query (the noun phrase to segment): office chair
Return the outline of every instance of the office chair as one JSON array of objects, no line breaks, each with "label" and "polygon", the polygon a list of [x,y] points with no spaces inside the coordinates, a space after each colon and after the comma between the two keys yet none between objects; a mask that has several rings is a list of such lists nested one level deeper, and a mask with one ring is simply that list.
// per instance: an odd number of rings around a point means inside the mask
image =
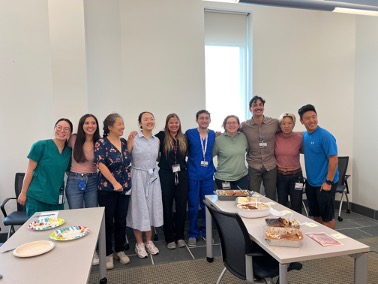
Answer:
[{"label": "office chair", "polygon": [[[4,218],[3,222],[5,226],[10,226],[8,231],[7,240],[15,231],[15,227],[13,226],[23,225],[28,219],[25,206],[20,205],[17,201],[18,196],[21,192],[23,181],[25,174],[23,173],[16,173],[15,178],[15,193],[16,197],[7,198],[2,202],[1,206],[1,210],[4,216]],[[17,211],[11,212],[13,213],[7,214],[7,213],[5,209],[5,205],[12,199],[16,200],[17,206]]]},{"label": "office chair", "polygon": [[338,216],[338,221],[343,221],[343,219],[341,216],[341,212],[343,203],[343,199],[345,195],[347,204],[347,208],[346,213],[350,213],[350,205],[348,196],[349,192],[349,189],[347,180],[350,176],[351,175],[346,175],[346,173],[349,161],[349,156],[341,156],[339,157],[338,158],[338,162],[339,180],[337,184],[336,193],[340,193],[341,195]]},{"label": "office chair", "polygon": [[[259,246],[251,240],[248,232],[240,216],[236,213],[230,213],[221,211],[215,208],[205,199],[204,202],[212,216],[216,225],[220,237],[223,261],[225,267],[221,273],[216,283],[219,284],[224,275],[227,270],[240,279],[247,280],[248,283],[253,283],[254,279],[259,280],[272,281],[270,279],[279,275],[279,263]],[[288,270],[289,271],[294,269],[299,270],[302,268],[302,264],[295,262],[289,265]]]}]

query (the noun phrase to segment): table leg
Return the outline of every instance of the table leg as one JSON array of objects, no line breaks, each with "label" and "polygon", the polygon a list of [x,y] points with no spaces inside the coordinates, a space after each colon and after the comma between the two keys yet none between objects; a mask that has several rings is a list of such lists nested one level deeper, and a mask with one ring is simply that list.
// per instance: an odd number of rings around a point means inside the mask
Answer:
[{"label": "table leg", "polygon": [[206,231],[206,245],[207,261],[209,262],[213,262],[214,259],[213,254],[213,247],[212,242],[213,238],[212,233],[212,218],[210,213],[207,207],[206,208]]},{"label": "table leg", "polygon": [[106,272],[106,243],[105,238],[106,240],[105,229],[105,219],[103,214],[102,218],[101,225],[99,233],[99,242],[98,240],[99,246],[99,267],[100,283],[103,284],[107,283]]},{"label": "table leg", "polygon": [[288,264],[281,264],[280,262],[279,267],[279,283],[282,284],[287,284],[288,282],[287,278],[287,274]]},{"label": "table leg", "polygon": [[366,253],[362,253],[358,254],[352,255],[354,258],[354,283],[362,284],[366,284],[368,281],[368,254]]}]

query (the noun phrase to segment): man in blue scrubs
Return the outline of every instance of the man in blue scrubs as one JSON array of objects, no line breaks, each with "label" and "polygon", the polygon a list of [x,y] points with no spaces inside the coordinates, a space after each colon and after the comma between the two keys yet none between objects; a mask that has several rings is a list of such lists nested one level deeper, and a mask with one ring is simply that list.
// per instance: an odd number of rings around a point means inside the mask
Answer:
[{"label": "man in blue scrubs", "polygon": [[213,177],[215,170],[212,157],[212,150],[215,139],[215,132],[208,129],[208,127],[211,121],[210,114],[207,110],[199,110],[196,115],[197,128],[190,129],[185,132],[188,142],[188,177],[189,181],[188,200],[188,216],[189,218],[188,245],[192,247],[196,246],[197,239],[201,235],[197,221],[198,215],[198,207],[200,204],[202,211],[203,222],[202,235],[206,239],[205,218],[205,206],[203,202],[204,196],[207,195],[213,194],[214,188],[214,182]]},{"label": "man in blue scrubs", "polygon": [[317,114],[314,106],[309,104],[300,108],[298,111],[301,123],[305,126],[307,131],[303,135],[303,146],[307,180],[306,189],[306,193],[310,211],[310,215],[314,216],[314,220],[324,225],[333,229],[335,228],[334,213],[334,205],[337,183],[339,179],[337,149],[336,140],[332,134],[326,130],[318,126]]}]

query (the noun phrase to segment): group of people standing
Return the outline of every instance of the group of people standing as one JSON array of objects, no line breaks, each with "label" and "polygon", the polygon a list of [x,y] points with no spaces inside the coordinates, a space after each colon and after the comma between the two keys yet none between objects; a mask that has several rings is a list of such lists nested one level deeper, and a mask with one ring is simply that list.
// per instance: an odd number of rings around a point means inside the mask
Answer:
[{"label": "group of people standing", "polygon": [[[28,155],[29,160],[21,193],[17,201],[26,207],[28,216],[32,216],[37,211],[64,210],[64,191],[70,209],[100,206],[105,207],[106,247],[106,268],[114,268],[113,257],[123,264],[129,263],[130,259],[124,252],[126,225],[133,229],[136,240],[135,253],[141,258],[158,254],[159,250],[151,240],[153,228],[163,226],[167,248],[186,247],[184,232],[187,207],[189,220],[188,245],[195,246],[199,237],[206,238],[205,224],[200,228],[198,221],[198,207],[202,208],[202,218],[205,223],[205,207],[203,201],[205,195],[213,194],[214,189],[248,189],[259,192],[262,182],[267,196],[274,201],[278,194],[278,202],[287,206],[289,196],[292,209],[301,212],[302,192],[297,186],[303,179],[299,156],[304,152],[307,175],[307,193],[310,210],[315,219],[330,227],[334,226],[333,205],[336,184],[338,180],[337,163],[337,148],[335,138],[327,131],[318,126],[316,110],[312,105],[303,106],[299,111],[300,120],[307,130],[304,134],[293,132],[296,120],[295,114],[283,113],[278,120],[264,116],[265,101],[257,95],[250,100],[251,119],[240,124],[239,118],[234,115],[227,116],[223,121],[224,133],[220,134],[208,129],[211,119],[209,111],[201,110],[195,115],[198,127],[182,132],[180,118],[174,113],[167,115],[164,130],[154,135],[155,119],[151,112],[142,112],[138,118],[139,130],[131,132],[126,141],[123,137],[125,126],[122,117],[115,113],[108,115],[103,122],[103,138],[100,137],[98,120],[94,115],[86,114],[80,119],[77,133],[72,135],[73,125],[68,119],[62,118],[57,121],[54,128],[54,138],[35,142]],[[219,160],[216,171],[213,160],[216,155]],[[64,188],[64,172],[68,172],[67,184]],[[95,252],[92,264],[98,264],[98,256]]]}]

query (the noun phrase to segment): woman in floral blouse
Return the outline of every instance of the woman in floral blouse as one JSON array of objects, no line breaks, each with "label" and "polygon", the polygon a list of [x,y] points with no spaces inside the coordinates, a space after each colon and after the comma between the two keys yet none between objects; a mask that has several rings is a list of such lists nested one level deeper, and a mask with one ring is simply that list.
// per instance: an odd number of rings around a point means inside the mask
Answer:
[{"label": "woman in floral blouse", "polygon": [[131,187],[131,180],[130,167],[131,157],[127,148],[127,141],[122,136],[125,128],[123,120],[119,114],[114,113],[107,116],[104,121],[103,134],[104,137],[95,144],[95,158],[97,166],[99,170],[98,185],[98,200],[99,206],[105,207],[106,246],[106,268],[111,269],[114,267],[112,241],[114,231],[114,258],[118,259],[122,264],[126,264],[130,262],[129,258],[124,252],[125,235],[126,225],[126,217],[128,209],[129,195],[127,194]]}]

